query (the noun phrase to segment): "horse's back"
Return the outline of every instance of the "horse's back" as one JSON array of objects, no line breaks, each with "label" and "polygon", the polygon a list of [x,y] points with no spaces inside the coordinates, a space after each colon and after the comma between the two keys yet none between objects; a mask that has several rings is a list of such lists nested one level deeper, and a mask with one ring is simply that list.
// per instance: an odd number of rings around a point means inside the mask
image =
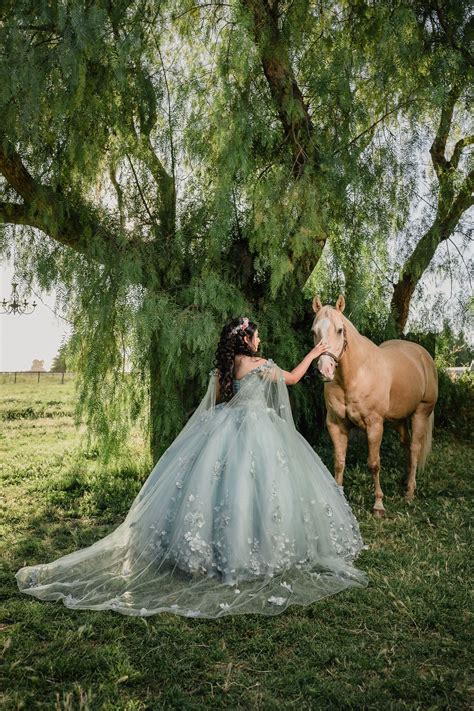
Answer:
[{"label": "horse's back", "polygon": [[412,341],[397,339],[391,339],[380,344],[379,348],[383,350],[384,356],[389,358],[404,365],[407,364],[412,367],[421,363],[426,366],[434,373],[436,373],[436,368],[433,359],[427,350],[420,345]]},{"label": "horse's back", "polygon": [[436,366],[431,356],[426,349],[415,342],[394,339],[383,342],[379,347],[382,352],[384,363],[391,376],[391,403],[395,410],[404,409],[404,404],[410,409],[410,402],[421,401],[432,405],[436,402],[438,391]]}]

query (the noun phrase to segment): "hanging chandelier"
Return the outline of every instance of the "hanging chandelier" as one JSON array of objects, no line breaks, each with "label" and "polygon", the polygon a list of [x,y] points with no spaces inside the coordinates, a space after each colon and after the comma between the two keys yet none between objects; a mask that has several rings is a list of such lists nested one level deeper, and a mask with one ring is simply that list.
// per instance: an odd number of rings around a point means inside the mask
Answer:
[{"label": "hanging chandelier", "polygon": [[0,304],[0,313],[11,314],[31,314],[37,305],[37,304],[34,300],[31,304],[25,300],[21,301],[17,289],[17,283],[12,282],[12,292],[9,302],[5,298]]}]

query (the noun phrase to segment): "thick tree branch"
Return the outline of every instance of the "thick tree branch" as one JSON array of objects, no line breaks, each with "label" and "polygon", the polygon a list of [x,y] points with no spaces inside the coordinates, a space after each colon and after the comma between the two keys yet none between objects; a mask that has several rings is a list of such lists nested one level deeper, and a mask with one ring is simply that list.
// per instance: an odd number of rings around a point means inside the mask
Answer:
[{"label": "thick tree branch", "polygon": [[0,202],[0,223],[5,224],[14,224],[35,227],[39,227],[39,224],[33,224],[34,221],[25,205],[16,203]]},{"label": "thick tree branch", "polygon": [[451,228],[451,231],[453,231],[463,213],[469,209],[474,203],[474,170],[471,170],[466,177],[458,193],[445,217],[446,227],[447,229]]},{"label": "thick tree branch", "polygon": [[176,191],[174,178],[168,174],[162,163],[158,157],[153,147],[149,134],[143,133],[137,134],[135,130],[135,134],[140,153],[138,153],[153,177],[159,193],[159,199],[158,216],[160,237],[169,242],[170,242],[175,232],[176,226]]},{"label": "thick tree branch", "polygon": [[320,161],[319,149],[316,142],[314,128],[309,111],[297,82],[290,60],[288,49],[278,27],[278,16],[277,3],[272,4],[264,0],[241,0],[242,4],[252,15],[255,42],[259,50],[263,69],[287,141],[292,151],[294,163],[292,171],[295,178],[300,178],[308,162],[318,166]]},{"label": "thick tree branch", "polygon": [[456,102],[459,97],[461,90],[459,85],[455,85],[449,93],[442,108],[440,120],[436,134],[430,150],[431,159],[439,180],[449,167],[449,162],[445,155],[447,141],[451,126],[454,108]]},{"label": "thick tree branch", "polygon": [[67,197],[51,188],[36,181],[24,165],[17,151],[4,139],[0,144],[0,172],[8,183],[24,201],[24,204],[0,202],[0,221],[4,223],[27,225],[39,229],[58,242],[93,260],[103,264],[109,264],[117,261],[117,254],[136,262],[135,282],[146,287],[153,275],[149,257],[146,253],[149,249],[148,245],[127,240],[126,236],[112,220],[107,224],[94,206],[78,198]]},{"label": "thick tree branch", "polygon": [[459,77],[457,82],[446,96],[435,137],[430,149],[431,158],[438,180],[438,204],[433,224],[421,238],[403,266],[399,280],[394,286],[391,303],[391,310],[397,331],[402,333],[408,317],[411,299],[418,283],[431,261],[440,243],[448,239],[453,233],[464,212],[473,205],[474,175],[473,170],[465,177],[460,189],[456,191],[457,170],[462,150],[473,142],[474,136],[466,136],[456,143],[450,161],[446,156],[446,147],[452,124],[455,105],[463,90],[465,77]]},{"label": "thick tree branch", "polygon": [[[241,5],[250,15],[254,40],[274,106],[284,133],[285,141],[291,151],[292,159],[292,177],[298,181],[308,170],[317,174],[321,165],[321,153],[316,137],[316,132],[309,110],[297,81],[291,61],[291,53],[287,42],[279,28],[279,4],[277,0],[240,0]],[[296,298],[320,258],[326,238],[324,234],[308,234],[302,250],[300,240],[296,255],[291,254],[293,270],[292,277],[296,291],[291,298]],[[291,246],[293,235],[301,227],[297,219],[292,234],[288,234],[288,242]]]},{"label": "thick tree branch", "polygon": [[394,287],[391,304],[391,309],[398,332],[403,332],[408,316],[411,299],[418,283],[431,261],[439,244],[451,236],[463,214],[474,204],[473,192],[474,188],[474,171],[471,171],[466,177],[460,190],[448,209],[444,209],[440,202],[436,217],[431,227],[423,236],[417,244],[414,250],[403,266],[401,277]]},{"label": "thick tree branch", "polygon": [[168,109],[168,122],[170,146],[171,160],[171,176],[174,183],[176,179],[175,162],[175,153],[171,109],[171,95],[166,71],[163,59],[158,40],[155,35],[154,39],[156,48],[159,56],[166,88]]},{"label": "thick tree branch", "polygon": [[[451,28],[445,15],[444,10],[440,2],[434,2],[436,12],[440,26],[444,32],[447,42],[452,48],[461,53],[466,62],[473,66],[474,66],[474,57],[465,45],[458,42],[455,37],[453,28]],[[472,35],[473,21],[472,16],[465,26],[464,35],[467,40]]]},{"label": "thick tree branch", "polygon": [[459,140],[455,145],[452,156],[449,162],[452,167],[456,169],[458,168],[460,158],[461,154],[465,147],[474,144],[474,135],[468,135]]},{"label": "thick tree branch", "polygon": [[22,162],[18,154],[12,146],[3,142],[0,145],[0,171],[3,175],[11,187],[26,201],[38,190],[37,186],[33,178]]},{"label": "thick tree branch", "polygon": [[151,139],[151,134],[157,123],[155,92],[152,81],[141,65],[133,68],[133,72],[139,77],[144,93],[148,110],[147,116],[142,111],[139,117],[139,133],[132,117],[130,121],[130,128],[135,137],[141,158],[154,178],[160,196],[158,216],[160,231],[160,236],[169,242],[175,233],[176,225],[176,191],[174,171],[174,149],[170,132],[172,163],[172,175],[168,173],[155,151]]}]

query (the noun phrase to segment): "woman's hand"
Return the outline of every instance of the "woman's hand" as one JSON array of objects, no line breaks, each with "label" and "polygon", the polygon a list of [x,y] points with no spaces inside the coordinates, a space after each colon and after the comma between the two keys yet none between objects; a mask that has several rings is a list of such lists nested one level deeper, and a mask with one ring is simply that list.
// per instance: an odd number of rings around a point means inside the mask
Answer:
[{"label": "woman's hand", "polygon": [[315,346],[313,348],[310,352],[311,357],[314,359],[318,358],[319,356],[328,351],[328,346],[325,342],[321,341]]},{"label": "woman's hand", "polygon": [[304,358],[291,372],[283,371],[286,385],[293,385],[299,382],[305,374],[310,366],[313,360],[317,358],[322,354],[328,351],[328,346],[325,342],[320,342],[308,352]]}]

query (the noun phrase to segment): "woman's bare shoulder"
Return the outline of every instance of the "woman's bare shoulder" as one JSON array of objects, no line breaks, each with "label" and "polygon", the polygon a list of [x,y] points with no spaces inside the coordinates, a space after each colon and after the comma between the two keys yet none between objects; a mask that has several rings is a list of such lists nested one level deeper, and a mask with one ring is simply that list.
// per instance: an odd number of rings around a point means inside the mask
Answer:
[{"label": "woman's bare shoulder", "polygon": [[234,376],[237,380],[243,377],[249,372],[260,365],[267,363],[267,359],[259,357],[248,356],[244,355],[238,355],[234,360]]}]

